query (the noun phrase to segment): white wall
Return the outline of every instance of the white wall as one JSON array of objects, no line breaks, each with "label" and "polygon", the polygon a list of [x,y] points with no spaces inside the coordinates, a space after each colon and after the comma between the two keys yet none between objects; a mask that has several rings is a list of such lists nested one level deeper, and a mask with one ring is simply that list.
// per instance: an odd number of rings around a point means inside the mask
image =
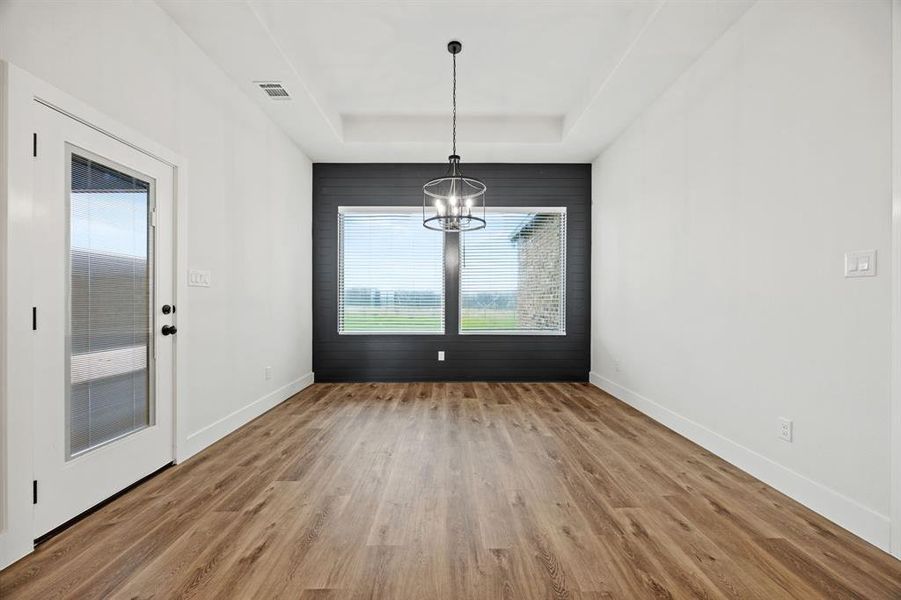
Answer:
[{"label": "white wall", "polygon": [[[200,449],[311,380],[311,164],[307,157],[215,66],[153,1],[29,2],[0,0],[0,56],[184,157],[187,162],[187,245],[188,267],[212,270],[212,288],[188,288],[187,367],[177,375],[187,382],[179,401],[185,411],[182,456]],[[272,366],[272,380],[264,380],[264,366]]]},{"label": "white wall", "polygon": [[[592,381],[882,547],[888,547],[890,440],[891,58],[891,8],[888,1],[810,2],[758,2],[594,163]],[[874,248],[880,253],[877,278],[844,279],[843,253]],[[794,419],[795,441],[789,444],[777,438],[777,417]]]}]

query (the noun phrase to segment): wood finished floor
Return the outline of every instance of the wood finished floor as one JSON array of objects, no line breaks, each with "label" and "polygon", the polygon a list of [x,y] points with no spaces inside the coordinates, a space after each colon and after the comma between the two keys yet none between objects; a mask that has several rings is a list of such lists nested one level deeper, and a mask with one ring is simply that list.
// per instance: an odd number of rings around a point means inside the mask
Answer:
[{"label": "wood finished floor", "polygon": [[183,464],[162,473],[93,513],[0,574],[0,598],[276,598],[497,599],[566,598],[901,598],[901,563],[588,384],[434,384],[316,384]]}]

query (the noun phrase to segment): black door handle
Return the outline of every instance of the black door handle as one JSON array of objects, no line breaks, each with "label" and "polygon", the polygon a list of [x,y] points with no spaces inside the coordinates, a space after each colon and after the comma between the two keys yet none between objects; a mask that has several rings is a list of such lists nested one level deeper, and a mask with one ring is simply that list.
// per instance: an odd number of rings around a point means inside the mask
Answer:
[{"label": "black door handle", "polygon": [[161,330],[162,335],[166,336],[170,335],[174,335],[178,332],[176,326],[166,325],[164,325]]}]

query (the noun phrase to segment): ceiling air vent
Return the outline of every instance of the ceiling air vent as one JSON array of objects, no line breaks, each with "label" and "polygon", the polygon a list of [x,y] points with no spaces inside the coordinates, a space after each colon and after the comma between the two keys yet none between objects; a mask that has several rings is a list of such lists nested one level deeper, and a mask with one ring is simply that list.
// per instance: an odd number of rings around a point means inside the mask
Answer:
[{"label": "ceiling air vent", "polygon": [[280,82],[268,81],[266,82],[256,82],[263,91],[273,100],[291,100],[289,95]]}]

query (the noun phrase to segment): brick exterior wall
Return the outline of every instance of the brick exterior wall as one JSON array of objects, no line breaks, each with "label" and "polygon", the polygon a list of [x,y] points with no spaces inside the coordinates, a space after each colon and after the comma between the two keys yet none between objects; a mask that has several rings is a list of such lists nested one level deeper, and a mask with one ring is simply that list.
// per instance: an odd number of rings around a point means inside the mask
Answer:
[{"label": "brick exterior wall", "polygon": [[524,229],[517,237],[520,265],[519,289],[517,309],[517,317],[520,328],[540,330],[554,330],[561,326],[561,293],[562,285],[561,229],[560,222],[562,214],[538,219]]}]

